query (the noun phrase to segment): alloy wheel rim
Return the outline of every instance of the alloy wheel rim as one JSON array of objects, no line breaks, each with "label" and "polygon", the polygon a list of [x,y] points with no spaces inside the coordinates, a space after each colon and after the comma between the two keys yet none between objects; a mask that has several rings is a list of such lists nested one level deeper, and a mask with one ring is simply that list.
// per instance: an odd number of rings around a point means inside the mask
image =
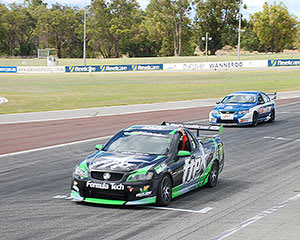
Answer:
[{"label": "alloy wheel rim", "polygon": [[170,191],[171,193],[170,189],[169,182],[166,178],[164,181],[162,192],[163,192],[163,197],[165,201],[169,201],[170,197]]}]

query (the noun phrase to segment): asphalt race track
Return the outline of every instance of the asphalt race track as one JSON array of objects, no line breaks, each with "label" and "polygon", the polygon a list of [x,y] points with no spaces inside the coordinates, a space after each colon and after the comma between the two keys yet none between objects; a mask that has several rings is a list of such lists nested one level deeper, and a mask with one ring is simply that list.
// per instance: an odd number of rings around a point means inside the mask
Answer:
[{"label": "asphalt race track", "polygon": [[72,168],[82,159],[94,151],[94,146],[105,141],[79,143],[45,150],[0,157],[1,169],[0,201],[1,223],[0,233],[1,239],[224,239],[300,239],[300,112],[300,102],[277,107],[276,122],[260,124],[255,128],[247,127],[225,127],[222,138],[225,145],[225,167],[215,188],[202,188],[177,198],[165,209],[149,207],[121,207],[79,204],[68,200]]}]

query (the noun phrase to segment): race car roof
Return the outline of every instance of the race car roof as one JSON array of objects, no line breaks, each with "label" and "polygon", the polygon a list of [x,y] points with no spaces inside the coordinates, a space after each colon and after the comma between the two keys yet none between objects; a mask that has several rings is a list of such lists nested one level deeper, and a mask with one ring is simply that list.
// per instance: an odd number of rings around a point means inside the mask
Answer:
[{"label": "race car roof", "polygon": [[178,127],[174,126],[156,125],[135,125],[128,127],[123,130],[126,131],[147,131],[163,133],[168,134],[173,131],[178,129]]},{"label": "race car roof", "polygon": [[258,94],[263,92],[257,91],[236,91],[238,92],[233,92],[227,95],[241,94]]}]

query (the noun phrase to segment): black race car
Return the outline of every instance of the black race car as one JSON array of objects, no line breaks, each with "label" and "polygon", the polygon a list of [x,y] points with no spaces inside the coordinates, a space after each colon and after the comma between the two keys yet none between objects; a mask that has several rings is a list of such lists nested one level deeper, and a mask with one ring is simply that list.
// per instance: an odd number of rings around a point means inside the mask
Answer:
[{"label": "black race car", "polygon": [[[224,165],[224,154],[223,143],[218,135],[200,135],[200,130],[215,131],[222,132],[222,126],[203,126],[194,124],[164,123],[161,125],[138,125],[129,127],[124,129],[111,138],[105,145],[97,145],[95,149],[99,150],[81,162],[74,168],[71,189],[71,198],[76,201],[91,203],[123,205],[156,204],[162,206],[166,206],[170,203],[171,199],[197,188],[206,185],[213,187],[217,184],[218,176],[222,170]],[[197,130],[197,138],[191,130]]]}]

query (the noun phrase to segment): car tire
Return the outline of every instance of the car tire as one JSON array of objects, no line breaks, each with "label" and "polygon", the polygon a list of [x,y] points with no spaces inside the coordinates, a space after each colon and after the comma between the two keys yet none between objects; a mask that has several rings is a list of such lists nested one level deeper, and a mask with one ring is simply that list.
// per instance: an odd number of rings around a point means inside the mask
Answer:
[{"label": "car tire", "polygon": [[209,174],[207,185],[208,187],[212,187],[216,186],[218,179],[219,168],[217,162],[215,161],[212,166]]},{"label": "car tire", "polygon": [[258,117],[258,116],[257,112],[255,112],[253,113],[252,122],[252,127],[256,127],[258,122],[257,123]]},{"label": "car tire", "polygon": [[270,118],[268,121],[268,122],[272,122],[275,121],[275,109],[272,109],[271,113]]},{"label": "car tire", "polygon": [[171,202],[172,196],[172,183],[171,179],[168,175],[164,175],[161,181],[160,182],[158,189],[158,191],[156,205],[161,206],[166,206]]}]

